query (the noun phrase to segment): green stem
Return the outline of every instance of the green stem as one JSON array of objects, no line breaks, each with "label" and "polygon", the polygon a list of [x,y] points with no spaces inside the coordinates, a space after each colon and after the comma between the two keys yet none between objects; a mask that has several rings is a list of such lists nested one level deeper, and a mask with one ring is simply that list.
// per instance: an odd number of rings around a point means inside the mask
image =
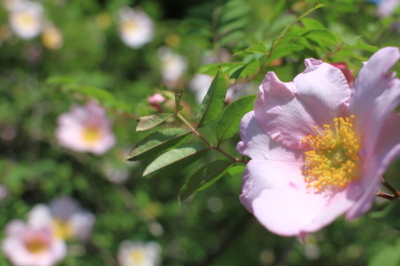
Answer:
[{"label": "green stem", "polygon": [[231,159],[235,162],[239,162],[242,163],[247,164],[247,161],[235,157],[229,154],[217,146],[215,146],[204,138],[180,113],[176,113],[176,116],[184,123],[188,126],[190,130],[206,144],[211,148],[209,149],[215,150],[219,152],[227,157]]}]

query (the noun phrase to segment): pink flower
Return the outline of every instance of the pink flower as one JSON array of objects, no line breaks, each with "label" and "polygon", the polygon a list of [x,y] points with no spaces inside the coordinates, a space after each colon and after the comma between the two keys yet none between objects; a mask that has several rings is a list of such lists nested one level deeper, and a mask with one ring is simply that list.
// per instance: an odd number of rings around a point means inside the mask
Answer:
[{"label": "pink flower", "polygon": [[36,204],[28,214],[28,224],[37,227],[48,227],[52,228],[54,236],[63,240],[76,239],[81,241],[85,241],[90,237],[95,218],[93,214],[81,208],[77,201],[67,196],[62,196],[52,201],[49,206],[42,204]]},{"label": "pink flower", "polygon": [[155,108],[160,112],[162,112],[162,107],[161,109],[160,103],[164,102],[167,99],[164,96],[159,93],[157,93],[147,98],[148,102]]},{"label": "pink flower", "polygon": [[267,74],[261,86],[254,110],[243,117],[240,127],[241,140],[237,146],[238,152],[251,158],[244,173],[242,193],[240,197],[241,202],[259,220],[261,224],[274,233],[285,236],[301,235],[319,230],[345,212],[347,219],[357,218],[370,209],[380,182],[380,178],[389,164],[400,153],[400,116],[391,112],[396,106],[400,97],[400,80],[395,77],[395,73],[387,73],[400,57],[399,48],[389,47],[378,51],[364,64],[355,81],[354,87],[350,88],[344,74],[337,68],[316,59],[305,59],[306,70],[295,78],[293,82],[282,83],[272,71]]},{"label": "pink flower", "polygon": [[2,243],[2,249],[4,253],[14,265],[21,266],[50,266],[63,259],[66,254],[66,246],[64,242],[55,238],[50,227],[38,227],[30,226],[19,220],[13,220],[6,226],[6,237]]},{"label": "pink flower", "polygon": [[115,138],[111,130],[111,121],[106,117],[105,110],[97,104],[93,102],[89,102],[84,106],[73,106],[69,113],[65,113],[59,116],[58,121],[58,126],[56,133],[60,145],[76,151],[85,152],[91,152],[98,155],[103,154],[115,144]]}]

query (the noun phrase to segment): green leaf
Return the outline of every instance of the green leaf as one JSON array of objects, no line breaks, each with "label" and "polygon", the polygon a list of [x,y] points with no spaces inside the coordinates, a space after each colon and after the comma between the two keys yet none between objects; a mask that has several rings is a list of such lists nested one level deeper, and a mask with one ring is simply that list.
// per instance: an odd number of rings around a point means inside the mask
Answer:
[{"label": "green leaf", "polygon": [[293,21],[285,28],[277,39],[278,39],[277,41],[282,38],[284,37],[291,27],[295,25],[298,22],[307,16],[312,12],[316,10],[317,9],[321,8],[325,6],[324,4],[318,3],[319,4],[315,4],[313,8],[310,9],[297,18]]},{"label": "green leaf", "polygon": [[104,89],[95,87],[83,86],[69,86],[64,89],[76,91],[86,95],[97,99],[101,101],[110,102],[112,102],[116,100],[115,96],[110,92]]},{"label": "green leaf", "polygon": [[300,51],[304,49],[304,47],[300,45],[294,44],[288,44],[280,46],[282,45],[276,46],[279,48],[276,48],[273,52],[273,53],[269,58],[267,62],[268,64],[275,60],[286,56],[291,55],[296,51]]},{"label": "green leaf", "polygon": [[231,176],[233,177],[234,176],[239,174],[242,175],[246,167],[242,165],[235,165],[231,167],[230,167],[227,173]]},{"label": "green leaf", "polygon": [[361,37],[362,36],[349,37],[345,37],[336,32],[334,32],[334,34],[337,40],[340,40],[338,41],[343,42],[351,46],[355,45],[356,44],[357,44]]},{"label": "green leaf", "polygon": [[233,56],[235,56],[242,53],[254,53],[267,54],[267,50],[266,46],[264,42],[259,41],[259,42],[245,49],[241,50],[241,51],[234,54]]},{"label": "green leaf", "polygon": [[232,42],[234,42],[242,39],[245,38],[245,33],[242,31],[232,31],[228,33],[227,34],[220,38],[219,43],[220,41],[220,46],[224,46]]},{"label": "green leaf", "polygon": [[162,114],[158,114],[142,117],[141,116],[138,120],[138,124],[136,130],[137,131],[143,131],[148,130],[155,127],[163,122],[175,114],[167,113],[160,113]]},{"label": "green leaf", "polygon": [[314,29],[326,29],[320,22],[314,19],[307,18],[303,18],[301,21],[305,28]]},{"label": "green leaf", "polygon": [[179,193],[178,199],[180,203],[191,195],[195,192],[206,188],[212,185],[224,175],[227,170],[234,162],[232,161],[218,160],[202,166],[192,175],[189,178],[182,187]]},{"label": "green leaf", "polygon": [[379,48],[378,47],[366,44],[360,39],[359,39],[357,43],[358,44],[356,44],[350,47],[353,49],[366,50],[364,51],[375,52],[379,50]]},{"label": "green leaf", "polygon": [[209,64],[201,66],[198,70],[197,72],[199,73],[206,74],[213,76],[215,76],[218,72],[221,67],[224,72],[226,71],[233,66],[234,66],[238,63],[212,63],[214,64]]},{"label": "green leaf", "polygon": [[239,130],[239,125],[242,118],[246,113],[254,109],[254,102],[258,95],[248,95],[244,96],[233,102],[227,107],[221,115],[217,124],[216,130],[216,134],[217,138],[219,144],[234,136]]},{"label": "green leaf", "polygon": [[220,68],[204,98],[202,103],[201,103],[197,117],[198,121],[198,128],[205,126],[210,123],[217,118],[223,106],[229,82],[221,68]]},{"label": "green leaf", "polygon": [[161,175],[163,175],[177,171],[184,168],[204,156],[204,154],[210,150],[209,148],[205,148],[201,146],[195,145],[186,145],[168,151],[157,158],[149,165],[148,165],[143,174],[143,176],[151,177]]},{"label": "green leaf", "polygon": [[337,46],[338,44],[337,40],[330,30],[323,29],[317,29],[313,30],[310,30],[306,35],[306,37],[317,42],[320,46],[324,46],[324,43],[331,45]]},{"label": "green leaf", "polygon": [[373,219],[384,223],[391,227],[396,228],[394,229],[400,230],[400,200],[395,200],[388,203],[384,204],[381,204],[385,206],[381,209],[381,210],[369,213],[369,217]]},{"label": "green leaf", "polygon": [[141,141],[137,146],[129,155],[128,159],[129,161],[144,160],[148,159],[180,145],[184,143],[190,136],[192,132],[179,128],[166,128],[151,134]]}]

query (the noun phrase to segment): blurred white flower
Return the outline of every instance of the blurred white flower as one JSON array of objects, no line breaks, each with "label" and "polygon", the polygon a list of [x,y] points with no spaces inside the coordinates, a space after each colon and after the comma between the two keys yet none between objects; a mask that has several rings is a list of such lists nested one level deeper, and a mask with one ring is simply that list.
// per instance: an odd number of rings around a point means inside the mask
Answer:
[{"label": "blurred white flower", "polygon": [[13,220],[7,224],[5,231],[6,231],[6,236],[2,243],[2,249],[6,257],[16,266],[51,266],[64,258],[67,250],[65,243],[54,236],[51,227],[34,227],[26,224],[22,221],[18,220]]},{"label": "blurred white flower", "polygon": [[85,241],[89,238],[95,219],[93,214],[81,208],[76,200],[66,196],[63,196],[51,202],[49,206],[42,204],[38,204],[32,209],[28,215],[29,216],[28,223],[35,227],[50,225],[53,230],[55,236],[61,239],[66,240],[73,238],[81,241]]},{"label": "blurred white flower", "polygon": [[63,44],[63,36],[61,30],[51,24],[46,26],[43,30],[41,38],[42,43],[45,48],[52,50],[57,50],[61,48]]},{"label": "blurred white flower", "polygon": [[99,105],[93,102],[89,102],[84,106],[74,106],[71,108],[69,113],[65,113],[59,116],[58,121],[58,127],[56,131],[56,135],[60,145],[81,152],[91,152],[98,155],[103,154],[115,144],[115,137],[111,130],[111,121],[106,116],[105,110]]},{"label": "blurred white flower", "polygon": [[161,248],[159,244],[155,242],[142,243],[138,242],[134,242],[126,240],[121,243],[119,247],[118,256],[119,266],[155,266],[160,264],[160,256]]},{"label": "blurred white flower", "polygon": [[125,7],[118,11],[119,33],[120,37],[123,42],[128,46],[132,48],[139,48],[153,39],[154,31],[154,26],[152,21],[148,15],[142,11],[133,8]]},{"label": "blurred white flower", "polygon": [[158,56],[161,62],[161,72],[165,85],[171,88],[175,87],[179,80],[185,72],[187,68],[187,59],[184,57],[176,53],[167,47],[161,47],[158,51]]},{"label": "blurred white flower", "polygon": [[190,82],[189,87],[195,94],[196,100],[199,103],[201,103],[207,92],[213,80],[213,77],[209,75],[205,74],[196,74],[192,79]]},{"label": "blurred white flower", "polygon": [[11,29],[16,35],[22,39],[31,39],[39,35],[42,30],[42,18],[43,8],[41,4],[37,2],[27,1],[22,0],[20,1],[17,0],[13,1],[7,1],[6,6],[9,10],[9,24]]}]

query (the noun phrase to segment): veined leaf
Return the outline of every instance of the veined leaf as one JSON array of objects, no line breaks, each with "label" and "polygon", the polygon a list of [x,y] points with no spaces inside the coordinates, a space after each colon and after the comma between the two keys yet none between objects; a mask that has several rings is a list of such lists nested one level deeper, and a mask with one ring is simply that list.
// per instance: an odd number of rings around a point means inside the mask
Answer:
[{"label": "veined leaf", "polygon": [[222,108],[225,99],[229,81],[226,77],[224,72],[220,68],[212,83],[207,93],[202,102],[197,116],[198,121],[198,128],[205,126],[210,123],[217,118]]},{"label": "veined leaf", "polygon": [[136,129],[136,131],[143,131],[151,129],[160,124],[166,120],[170,117],[174,115],[175,114],[167,113],[160,113],[162,114],[158,114],[142,117],[141,116],[138,120],[138,125]]},{"label": "veined leaf", "polygon": [[233,102],[227,107],[221,115],[216,128],[216,135],[219,144],[234,136],[239,130],[239,124],[242,117],[248,112],[254,109],[254,102],[258,95],[248,95],[244,96]]},{"label": "veined leaf", "polygon": [[201,158],[204,154],[210,150],[209,148],[205,148],[201,146],[195,145],[186,145],[168,151],[157,158],[149,165],[148,165],[143,174],[143,176],[151,177],[158,175],[162,175],[177,171],[184,168],[194,162]]},{"label": "veined leaf", "polygon": [[178,146],[184,143],[190,136],[192,132],[179,128],[166,128],[151,134],[141,141],[137,146],[129,155],[127,160],[131,161],[142,160],[150,158],[163,153],[168,150]]},{"label": "veined leaf", "polygon": [[180,203],[191,195],[195,192],[206,188],[212,185],[224,175],[228,169],[234,162],[230,161],[218,160],[202,166],[191,176],[189,178],[182,187],[179,193],[178,199]]},{"label": "veined leaf", "polygon": [[241,51],[234,54],[233,56],[235,56],[242,53],[256,53],[265,54],[267,53],[267,49],[265,43],[260,41],[259,42],[245,49],[241,50]]}]

